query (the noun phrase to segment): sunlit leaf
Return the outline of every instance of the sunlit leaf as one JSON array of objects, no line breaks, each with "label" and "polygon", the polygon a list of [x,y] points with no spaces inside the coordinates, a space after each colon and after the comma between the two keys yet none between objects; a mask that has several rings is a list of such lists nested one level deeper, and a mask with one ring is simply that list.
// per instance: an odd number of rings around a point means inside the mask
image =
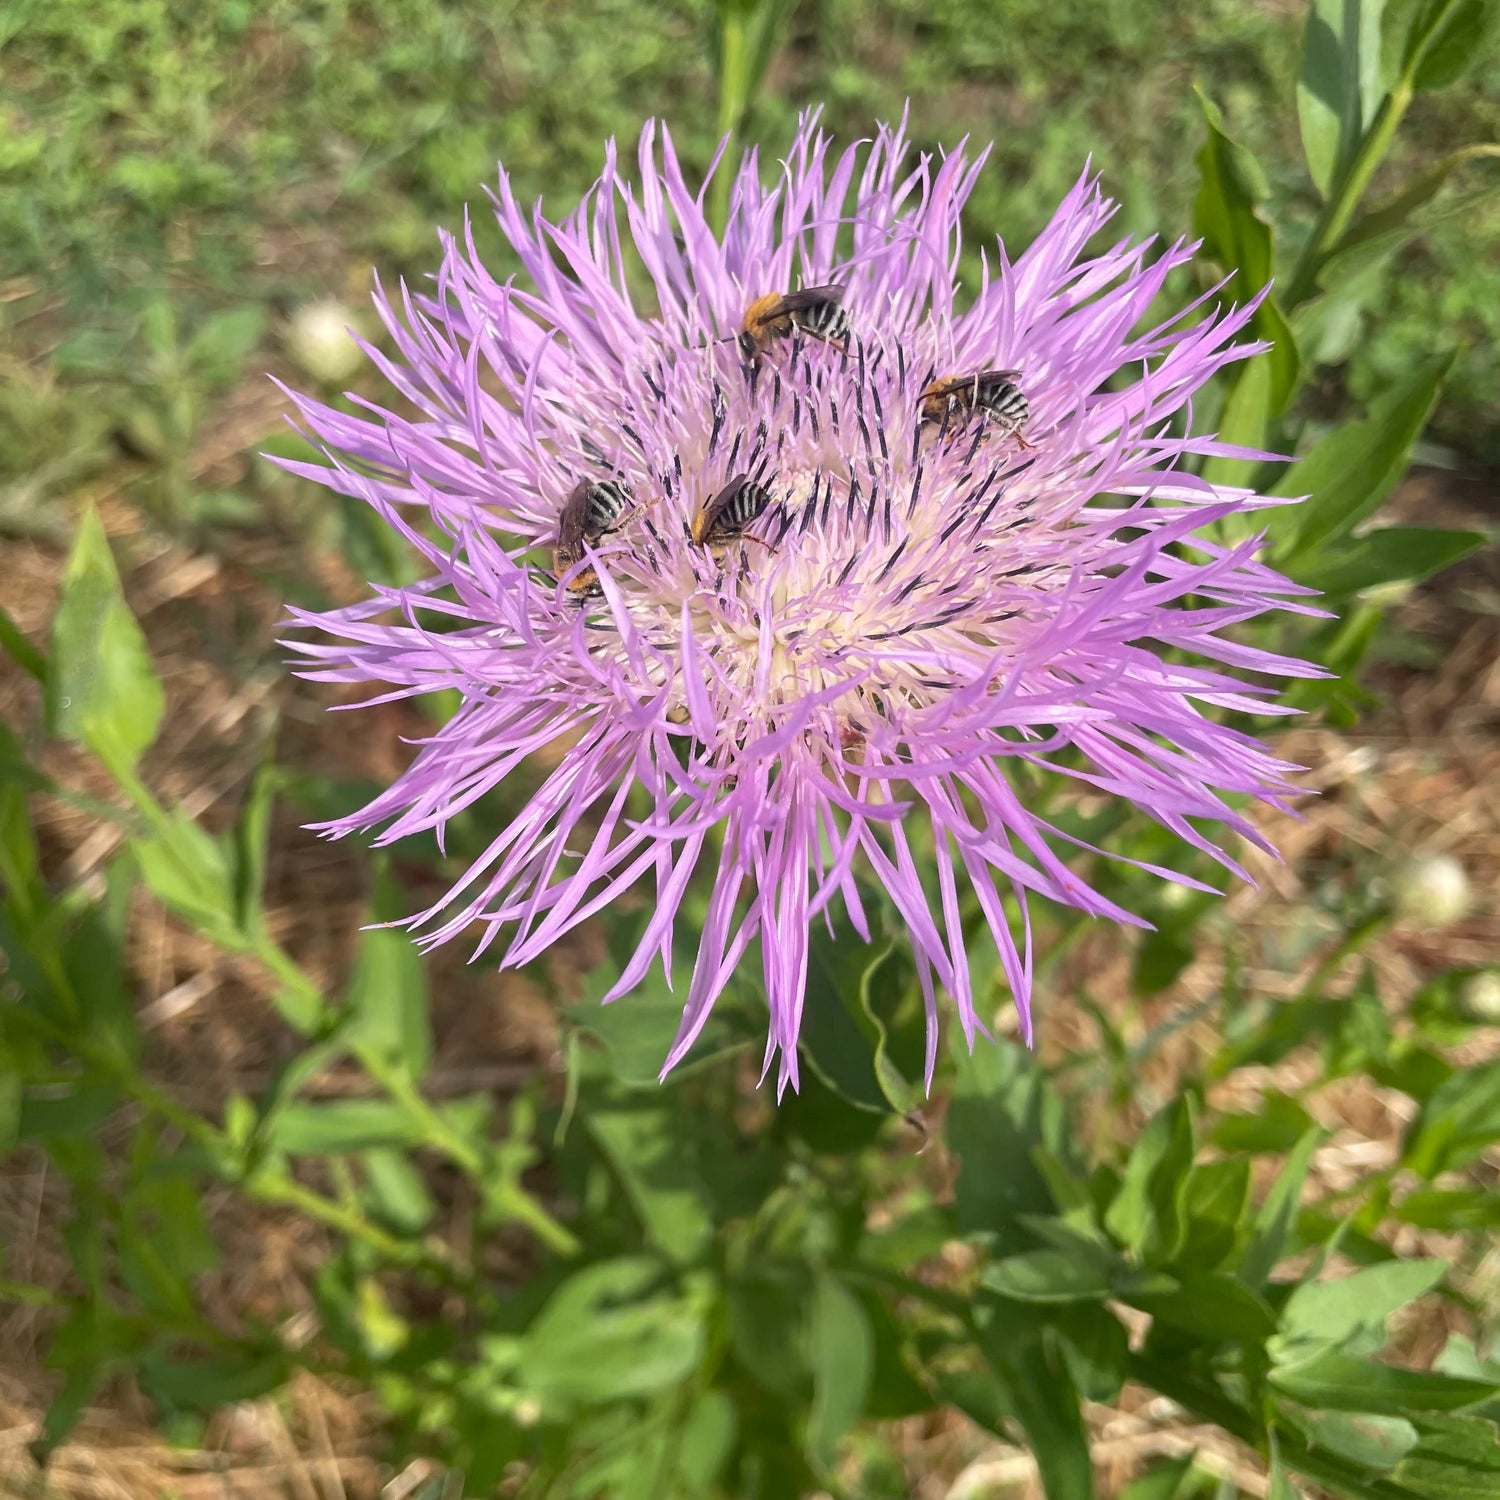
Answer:
[{"label": "sunlit leaf", "polygon": [[1303,145],[1311,177],[1324,198],[1345,173],[1384,96],[1380,56],[1382,0],[1313,0],[1305,27],[1297,100]]},{"label": "sunlit leaf", "polygon": [[156,737],[165,703],[143,634],[123,599],[119,576],[98,514],[90,507],[81,520],[62,583],[62,597],[53,621],[47,712],[49,728],[59,737],[81,741],[106,761],[115,760],[129,770]]},{"label": "sunlit leaf", "polygon": [[826,1468],[835,1462],[838,1441],[863,1412],[873,1373],[874,1348],[872,1331],[859,1300],[834,1276],[824,1271],[814,1280],[808,1344],[813,1380],[813,1398],[808,1423],[808,1451],[814,1462]]}]

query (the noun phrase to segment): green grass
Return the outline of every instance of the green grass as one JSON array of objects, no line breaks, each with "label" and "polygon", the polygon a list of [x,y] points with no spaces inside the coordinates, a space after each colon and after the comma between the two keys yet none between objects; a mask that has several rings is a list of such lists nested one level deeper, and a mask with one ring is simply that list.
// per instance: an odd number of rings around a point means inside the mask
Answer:
[{"label": "green grass", "polygon": [[[169,298],[183,330],[246,301],[278,314],[303,299],[363,286],[368,267],[420,275],[434,260],[433,226],[457,223],[503,159],[522,194],[564,210],[596,172],[604,137],[632,138],[645,117],[664,114],[692,162],[707,160],[716,108],[706,0],[589,0],[442,4],[439,0],[226,0],[198,9],[160,0],[14,0],[0,24],[0,341],[14,356],[0,366],[0,526],[113,457],[108,438],[140,403],[145,309]],[[750,127],[776,151],[803,105],[826,101],[828,124],[849,139],[909,104],[916,141],[995,140],[995,156],[971,206],[972,244],[996,232],[1023,244],[1090,156],[1122,203],[1124,228],[1173,236],[1189,229],[1200,125],[1194,82],[1222,104],[1230,126],[1265,162],[1282,220],[1304,228],[1313,209],[1288,94],[1300,43],[1301,8],[1220,0],[1044,0],[932,6],[927,0],[806,0],[797,6]],[[1434,435],[1483,463],[1500,457],[1500,205],[1443,224],[1393,267],[1378,335],[1355,342],[1348,385],[1364,395],[1456,332],[1467,346]],[[1500,67],[1492,65],[1452,91],[1418,101],[1391,177],[1457,142],[1500,137]],[[503,269],[505,254],[492,235],[484,241]]]}]

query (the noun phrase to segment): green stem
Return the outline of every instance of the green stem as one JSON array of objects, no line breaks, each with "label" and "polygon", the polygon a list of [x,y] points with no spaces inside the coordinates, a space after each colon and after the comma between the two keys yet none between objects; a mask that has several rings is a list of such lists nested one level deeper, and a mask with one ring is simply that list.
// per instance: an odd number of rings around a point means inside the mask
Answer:
[{"label": "green stem", "polygon": [[1389,911],[1381,910],[1366,918],[1353,929],[1317,964],[1301,992],[1301,999],[1318,999],[1323,987],[1345,958],[1360,951],[1370,938],[1391,924],[1393,917]]},{"label": "green stem", "polygon": [[1318,271],[1342,238],[1390,145],[1415,93],[1411,80],[1402,78],[1385,99],[1340,185],[1320,214],[1311,237],[1300,258],[1281,304],[1288,313],[1315,293]]},{"label": "green stem", "polygon": [[[748,70],[750,59],[748,8],[730,0],[719,5],[720,33],[717,135],[721,139],[738,135],[748,107]],[[727,226],[730,188],[733,174],[730,152],[726,151],[712,182],[709,219],[714,229],[721,235]]]},{"label": "green stem", "polygon": [[572,1258],[581,1252],[577,1239],[530,1194],[514,1182],[501,1181],[492,1185],[489,1181],[489,1166],[483,1153],[469,1141],[421,1094],[406,1069],[392,1063],[376,1050],[356,1043],[352,1050],[361,1065],[407,1114],[431,1146],[443,1153],[480,1186],[493,1205],[506,1216],[525,1225],[553,1251]]}]

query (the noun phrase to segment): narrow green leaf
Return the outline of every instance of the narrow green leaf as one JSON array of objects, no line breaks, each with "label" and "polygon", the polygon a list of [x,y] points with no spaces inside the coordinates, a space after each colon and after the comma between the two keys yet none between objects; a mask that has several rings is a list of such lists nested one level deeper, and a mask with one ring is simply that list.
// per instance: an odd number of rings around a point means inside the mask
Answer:
[{"label": "narrow green leaf", "polygon": [[1423,1411],[1454,1411],[1483,1402],[1500,1392],[1500,1381],[1456,1378],[1427,1372],[1406,1370],[1331,1350],[1303,1364],[1273,1368],[1269,1376],[1272,1386],[1306,1406],[1320,1409],[1395,1414]]},{"label": "narrow green leaf", "polygon": [[420,1131],[405,1110],[390,1101],[369,1099],[349,1099],[320,1102],[293,1100],[278,1112],[264,1133],[271,1149],[295,1155],[324,1155],[391,1147],[412,1147],[422,1144]]},{"label": "narrow green leaf", "polygon": [[1237,1243],[1249,1200],[1251,1165],[1247,1159],[1196,1162],[1189,1176],[1184,1204],[1187,1221],[1187,1235],[1181,1254],[1182,1263],[1207,1268],[1218,1267],[1231,1256]]},{"label": "narrow green leaf", "polygon": [[1274,485],[1272,493],[1281,496],[1309,495],[1300,505],[1266,512],[1266,524],[1279,566],[1289,564],[1330,541],[1343,538],[1377,509],[1408,468],[1411,448],[1429,420],[1454,355],[1448,354],[1419,368],[1410,377],[1372,404],[1368,420],[1344,424],[1321,441]]},{"label": "narrow green leaf", "polygon": [[82,742],[107,762],[115,760],[131,769],[155,738],[162,717],[164,699],[143,634],[124,601],[119,576],[100,519],[91,506],[81,520],[63,580],[61,600],[53,621],[47,708],[48,728],[61,738]]},{"label": "narrow green leaf", "polygon": [[1126,1165],[1120,1189],[1105,1215],[1105,1225],[1131,1254],[1152,1263],[1173,1257],[1180,1248],[1186,1228],[1183,1206],[1187,1178],[1194,1156],[1192,1115],[1186,1098],[1172,1102],[1148,1122]]},{"label": "narrow green leaf", "polygon": [[1302,1190],[1313,1153],[1322,1138],[1322,1131],[1315,1127],[1309,1131],[1288,1154],[1284,1165],[1257,1215],[1238,1270],[1239,1280],[1249,1288],[1258,1289],[1264,1286],[1284,1252],[1296,1218]]},{"label": "narrow green leaf", "polygon": [[1381,529],[1340,543],[1332,552],[1318,551],[1292,570],[1297,581],[1335,598],[1394,582],[1418,582],[1461,560],[1490,541],[1483,533],[1456,530],[1398,526]]},{"label": "narrow green leaf", "polygon": [[1212,1143],[1227,1152],[1282,1153],[1292,1148],[1313,1124],[1312,1118],[1296,1100],[1278,1090],[1269,1090],[1262,1098],[1260,1111],[1255,1114],[1234,1114],[1223,1116],[1211,1133]]},{"label": "narrow green leaf", "polygon": [[1047,1249],[1026,1252],[997,1261],[982,1273],[981,1282],[989,1290],[1006,1299],[1025,1303],[1062,1304],[1080,1301],[1101,1301],[1112,1292],[1109,1257],[1101,1251],[1093,1258]]},{"label": "narrow green leaf", "polygon": [[1273,1426],[1268,1432],[1268,1440],[1270,1452],[1268,1500],[1300,1500],[1299,1493],[1292,1482],[1288,1468],[1282,1459],[1276,1430]]},{"label": "narrow green leaf", "polygon": [[420,1234],[431,1222],[436,1212],[436,1207],[427,1188],[425,1178],[405,1153],[389,1148],[375,1148],[364,1151],[360,1157],[372,1211],[376,1216],[402,1233],[410,1235]]},{"label": "narrow green leaf", "polygon": [[[1318,283],[1330,292],[1378,256],[1397,248],[1432,222],[1432,216],[1420,216],[1418,211],[1435,198],[1457,172],[1477,161],[1500,158],[1500,145],[1480,143],[1455,150],[1413,176],[1396,192],[1361,215],[1341,238],[1338,245],[1319,267]],[[1463,197],[1468,204],[1491,194],[1493,188]]]},{"label": "narrow green leaf", "polygon": [[47,682],[48,670],[46,659],[40,650],[34,646],[16,625],[4,607],[0,605],[0,651],[4,651],[17,665],[45,687]]},{"label": "narrow green leaf", "polygon": [[[421,1080],[429,1066],[432,1050],[426,981],[421,955],[406,930],[388,925],[370,925],[362,932],[344,1002],[350,1013],[349,1041],[406,1070],[413,1080]],[[388,924],[407,914],[407,905],[387,860],[376,863],[368,914],[370,924]]]},{"label": "narrow green leaf", "polygon": [[[1268,194],[1266,177],[1252,154],[1225,132],[1221,114],[1211,100],[1199,94],[1208,136],[1197,157],[1200,179],[1194,206],[1194,230],[1204,239],[1206,252],[1235,277],[1231,290],[1236,299],[1244,302],[1267,286],[1273,275],[1273,229],[1258,207]],[[1300,363],[1292,330],[1273,298],[1268,295],[1257,311],[1251,327],[1257,336],[1269,340],[1274,347],[1264,358],[1270,363],[1269,402],[1272,415],[1282,412],[1296,384]]]},{"label": "narrow green leaf", "polygon": [[1401,69],[1403,78],[1419,91],[1445,88],[1461,79],[1472,67],[1489,56],[1500,15],[1498,0],[1423,0],[1407,31]]},{"label": "narrow green leaf", "polygon": [[813,1375],[814,1394],[808,1422],[807,1450],[813,1462],[826,1470],[835,1464],[838,1441],[864,1412],[873,1373],[874,1348],[873,1333],[859,1300],[833,1275],[821,1271],[814,1280],[809,1337],[809,1357]]},{"label": "narrow green leaf", "polygon": [[1348,168],[1384,96],[1380,62],[1381,16],[1386,0],[1312,0],[1305,29],[1297,101],[1303,143],[1309,171],[1320,194],[1326,199]]},{"label": "narrow green leaf", "polygon": [[191,818],[179,813],[171,816],[156,833],[136,840],[131,845],[144,884],[166,908],[223,947],[243,951],[249,941],[238,924],[231,866],[223,846]]},{"label": "narrow green leaf", "polygon": [[249,935],[258,932],[262,925],[263,898],[270,827],[274,797],[279,778],[274,765],[267,760],[258,767],[251,780],[234,833],[234,879],[236,915],[240,929]]},{"label": "narrow green leaf", "polygon": [[1065,1359],[1051,1330],[1030,1320],[1023,1321],[1014,1305],[996,1302],[981,1323],[979,1341],[982,1352],[1006,1392],[1007,1400],[1025,1433],[1027,1443],[1037,1463],[1046,1500],[1093,1500],[1095,1493],[1089,1443],[1077,1393]]},{"label": "narrow green leaf", "polygon": [[1441,1172],[1462,1166],[1500,1139],[1500,1061],[1473,1068],[1461,1069],[1431,1095],[1408,1135],[1403,1154],[1403,1165],[1430,1181]]},{"label": "narrow green leaf", "polygon": [[1193,1469],[1193,1456],[1189,1454],[1154,1466],[1145,1474],[1125,1486],[1119,1493],[1118,1500],[1178,1500],[1185,1492],[1183,1488]]},{"label": "narrow green leaf", "polygon": [[[1273,418],[1273,363],[1268,357],[1257,357],[1240,366],[1221,414],[1216,434],[1219,441],[1266,452],[1270,443]],[[1263,460],[1211,456],[1203,462],[1202,477],[1211,484],[1229,486],[1251,486]],[[1239,524],[1241,534],[1233,536],[1234,541],[1250,535],[1252,526],[1259,528],[1258,512],[1229,518]]]}]

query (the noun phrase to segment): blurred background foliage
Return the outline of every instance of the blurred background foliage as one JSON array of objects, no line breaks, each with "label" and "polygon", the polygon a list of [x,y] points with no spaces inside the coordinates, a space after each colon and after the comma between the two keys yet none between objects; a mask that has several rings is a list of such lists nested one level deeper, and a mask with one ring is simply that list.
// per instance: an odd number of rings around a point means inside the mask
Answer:
[{"label": "blurred background foliage", "polygon": [[[1496,1172],[1500,1122],[1496,619],[1493,482],[1500,460],[1499,6],[1487,0],[1187,0],[717,0],[716,4],[12,0],[0,13],[0,883],[0,1423],[0,1483],[23,1495],[568,1496],[1104,1497],[1369,1496],[1373,1500],[1482,1500],[1500,1491]],[[1090,157],[1133,234],[1204,235],[1206,263],[1277,288],[1262,318],[1279,351],[1200,403],[1199,420],[1300,455],[1296,468],[1214,470],[1318,498],[1274,519],[1273,558],[1330,595],[1337,621],[1263,635],[1331,669],[1297,698],[1311,716],[1286,742],[1324,796],[1303,825],[1275,822],[1290,863],[1226,904],[1158,889],[1122,865],[1095,876],[1156,926],[1139,941],[1041,907],[1038,1055],[1014,1042],[1003,985],[974,953],[1002,1040],[946,1053],[932,1100],[919,1094],[921,1007],[902,945],[819,942],[809,997],[803,1093],[776,1111],[753,1087],[764,1001],[747,973],[670,1087],[653,1081],[680,1005],[659,981],[608,1011],[596,1007],[639,907],[629,904],[519,981],[357,926],[428,900],[527,787],[526,774],[454,826],[446,855],[417,841],[382,861],[317,845],[298,825],[363,801],[447,705],[367,709],[350,736],[325,693],[286,680],[275,641],[283,601],[343,603],[367,580],[411,577],[411,559],[363,512],[279,474],[257,454],[292,449],[267,369],[307,387],[379,396],[343,330],[371,333],[369,277],[424,276],[467,202],[497,274],[512,268],[481,207],[496,158],[556,217],[595,176],[603,142],[660,113],[698,169],[728,125],[774,154],[810,102],[843,140],[908,106],[916,144],[994,140],[966,240],[1024,245]],[[1086,799],[1055,813],[1079,837],[1204,875],[1175,842]]]}]

